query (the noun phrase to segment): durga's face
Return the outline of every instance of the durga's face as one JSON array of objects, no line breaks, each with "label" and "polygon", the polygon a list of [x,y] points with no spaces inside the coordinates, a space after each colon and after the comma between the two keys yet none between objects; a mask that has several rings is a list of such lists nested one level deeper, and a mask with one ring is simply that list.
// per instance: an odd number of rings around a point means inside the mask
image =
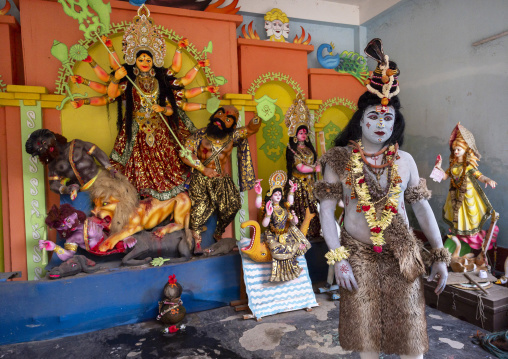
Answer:
[{"label": "durga's face", "polygon": [[151,70],[153,66],[153,62],[151,57],[149,55],[145,54],[141,54],[136,60],[136,65],[138,69],[142,72],[147,72]]}]

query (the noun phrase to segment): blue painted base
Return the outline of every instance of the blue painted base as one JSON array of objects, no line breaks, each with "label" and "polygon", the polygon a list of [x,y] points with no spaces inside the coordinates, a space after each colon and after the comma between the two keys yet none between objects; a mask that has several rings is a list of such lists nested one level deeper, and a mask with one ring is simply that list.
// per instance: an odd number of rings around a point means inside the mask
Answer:
[{"label": "blue painted base", "polygon": [[50,339],[79,334],[111,327],[154,319],[157,315],[158,301],[162,299],[162,292],[169,275],[174,274],[184,290],[182,299],[188,313],[229,305],[230,301],[239,299],[240,289],[241,260],[237,252],[225,256],[195,259],[188,262],[148,268],[118,268],[101,273],[72,277],[68,279],[14,282],[0,282],[0,345],[29,341]]}]

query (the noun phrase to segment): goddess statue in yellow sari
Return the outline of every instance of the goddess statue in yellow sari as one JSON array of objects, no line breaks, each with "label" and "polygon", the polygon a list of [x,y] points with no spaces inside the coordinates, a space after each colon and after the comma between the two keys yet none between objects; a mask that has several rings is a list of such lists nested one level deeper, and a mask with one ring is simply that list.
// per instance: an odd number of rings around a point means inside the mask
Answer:
[{"label": "goddess statue in yellow sari", "polygon": [[443,210],[443,219],[450,227],[452,233],[475,249],[481,248],[483,237],[481,230],[483,226],[492,213],[493,208],[481,187],[480,182],[495,188],[497,183],[484,175],[477,169],[479,160],[481,156],[476,146],[472,133],[459,123],[454,129],[450,138],[450,166],[445,172],[441,169],[441,160],[436,164],[436,168],[444,172],[443,180],[450,179],[450,187]]}]

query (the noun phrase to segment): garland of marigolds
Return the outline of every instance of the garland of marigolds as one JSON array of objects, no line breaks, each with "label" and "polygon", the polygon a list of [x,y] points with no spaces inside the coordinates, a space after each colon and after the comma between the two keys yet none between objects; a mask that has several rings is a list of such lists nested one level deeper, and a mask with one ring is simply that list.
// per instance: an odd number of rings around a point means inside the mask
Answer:
[{"label": "garland of marigolds", "polygon": [[350,172],[346,183],[352,187],[351,199],[358,198],[357,212],[364,212],[371,234],[370,238],[374,246],[373,250],[378,253],[382,252],[382,247],[385,243],[384,236],[384,231],[391,223],[393,218],[397,213],[399,195],[401,191],[400,187],[401,179],[398,173],[398,165],[394,163],[394,159],[397,158],[397,150],[398,146],[394,145],[389,146],[387,151],[385,152],[386,162],[391,164],[391,175],[388,179],[388,183],[389,189],[385,196],[380,199],[386,198],[386,202],[379,219],[378,219],[375,206],[379,201],[373,202],[365,176],[364,169],[364,161],[362,158],[363,148],[359,140],[358,146],[353,148],[349,163],[346,169]]}]

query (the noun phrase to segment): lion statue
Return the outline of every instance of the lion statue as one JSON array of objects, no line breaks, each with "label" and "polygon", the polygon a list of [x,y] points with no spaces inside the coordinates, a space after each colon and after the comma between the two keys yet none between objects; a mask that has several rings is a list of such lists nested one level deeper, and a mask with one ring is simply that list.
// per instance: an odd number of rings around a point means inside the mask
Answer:
[{"label": "lion statue", "polygon": [[173,222],[165,226],[158,228],[152,233],[161,238],[166,234],[185,229],[186,240],[190,248],[193,248],[192,235],[188,228],[191,204],[190,199],[186,193],[181,193],[168,200],[162,201],[152,198],[139,200],[136,190],[126,177],[118,173],[114,179],[105,171],[101,171],[98,176],[93,186],[90,190],[90,196],[94,203],[93,215],[99,219],[104,229],[109,231],[109,236],[99,247],[99,251],[105,252],[115,247],[117,243],[128,238],[134,234],[143,230],[149,230],[154,228],[166,219],[171,216]]}]

